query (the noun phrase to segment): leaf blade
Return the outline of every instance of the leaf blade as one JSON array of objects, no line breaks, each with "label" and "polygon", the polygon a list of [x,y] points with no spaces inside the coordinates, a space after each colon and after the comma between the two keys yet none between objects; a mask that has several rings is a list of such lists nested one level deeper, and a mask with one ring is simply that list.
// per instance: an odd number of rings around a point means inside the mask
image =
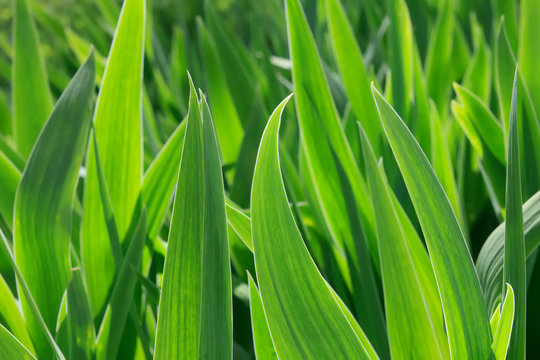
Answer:
[{"label": "leaf blade", "polygon": [[[483,299],[480,286],[473,263],[455,215],[434,172],[424,154],[407,127],[380,93],[372,86],[373,95],[379,110],[380,119],[403,176],[420,221],[426,240],[436,278],[439,285],[452,357],[460,357],[486,358],[490,351],[491,339],[489,320]],[[443,224],[439,219],[445,219]]]}]

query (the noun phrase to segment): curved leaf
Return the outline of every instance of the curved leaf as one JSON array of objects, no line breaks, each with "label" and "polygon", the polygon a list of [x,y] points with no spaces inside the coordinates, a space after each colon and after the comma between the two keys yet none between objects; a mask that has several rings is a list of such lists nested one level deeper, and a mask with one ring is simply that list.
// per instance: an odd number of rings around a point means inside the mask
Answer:
[{"label": "curved leaf", "polygon": [[[145,0],[125,0],[122,9],[108,58],[94,114],[94,125],[105,177],[110,194],[120,239],[123,244],[130,224],[142,183],[141,87],[143,62],[143,48],[145,28]],[[81,242],[82,262],[84,267],[91,307],[94,317],[103,309],[115,275],[113,258],[111,253],[106,225],[103,215],[93,144],[89,148],[87,172],[84,195],[84,212],[82,222],[82,238]]]},{"label": "curved leaf", "polygon": [[[492,346],[492,358],[499,360],[503,360],[507,359],[507,354],[511,339],[515,315],[515,302],[514,293],[511,285],[506,283],[506,294],[497,328],[494,334],[494,338]],[[513,358],[509,357],[509,360]]]},{"label": "curved leaf", "polygon": [[[87,113],[90,100],[94,90],[95,68],[93,52],[75,75],[55,106],[34,147],[24,170],[16,195],[14,214],[14,250],[17,263],[50,331],[55,330],[61,300],[70,277],[69,260],[69,252],[72,222],[72,206],[81,165],[89,133],[90,117]],[[29,331],[39,356],[46,356],[49,350],[46,340],[41,334],[39,322],[33,315],[28,299],[22,297],[22,304]]]},{"label": "curved leaf", "polygon": [[374,235],[373,216],[366,194],[366,187],[347,140],[328,86],[317,49],[299,0],[286,0],[286,14],[296,107],[301,135],[302,149],[305,155],[308,173],[304,174],[304,179],[313,183],[313,206],[319,208],[321,226],[326,227],[337,252],[347,252],[347,263],[357,317],[360,324],[384,358],[388,357],[388,346],[383,314],[372,266],[364,249],[367,245],[372,262],[377,264],[378,260],[376,239]]},{"label": "curved leaf", "polygon": [[284,189],[279,166],[277,141],[281,113],[290,96],[289,95],[274,111],[264,132],[257,158],[252,190],[252,229],[255,263],[260,292],[268,323],[278,358],[323,358],[346,359],[369,359],[369,355],[357,336],[309,254],[293,218]]},{"label": "curved leaf", "polygon": [[415,238],[408,240],[418,242],[420,246],[410,248],[404,231],[401,225],[389,191],[389,186],[379,171],[374,153],[364,131],[360,128],[364,161],[374,210],[381,265],[386,315],[391,353],[393,358],[404,358],[411,357],[419,359],[449,358],[448,341],[446,337],[443,320],[439,315],[442,311],[439,298],[431,299],[424,295],[424,288],[435,285],[422,281],[429,278],[417,274],[424,268],[419,267],[414,261],[411,253],[416,250],[423,252],[424,258],[428,262],[427,255],[423,249],[419,239]]},{"label": "curved leaf", "polygon": [[253,343],[257,360],[277,359],[271,336],[268,327],[260,295],[258,290],[250,273],[248,273],[251,321],[253,336]]},{"label": "curved leaf", "polygon": [[44,64],[39,47],[39,41],[35,25],[30,12],[28,0],[14,0],[14,23],[13,27],[14,59],[12,67],[12,84],[13,88],[12,103],[13,113],[12,122],[14,135],[19,152],[25,156],[29,155],[44,123],[49,115],[53,105]]},{"label": "curved leaf", "polygon": [[483,300],[480,284],[463,235],[451,206],[438,179],[420,147],[404,123],[380,93],[372,86],[373,93],[385,132],[406,184],[421,225],[429,252],[441,297],[450,347],[451,357],[456,358],[472,358],[484,359],[490,354],[491,334],[487,310]]}]

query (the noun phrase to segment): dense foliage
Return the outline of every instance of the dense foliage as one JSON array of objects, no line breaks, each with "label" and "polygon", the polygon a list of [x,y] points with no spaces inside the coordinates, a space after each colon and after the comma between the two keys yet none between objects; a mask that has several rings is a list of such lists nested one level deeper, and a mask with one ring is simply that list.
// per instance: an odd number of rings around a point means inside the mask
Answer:
[{"label": "dense foliage", "polygon": [[540,74],[537,63],[540,53],[536,20],[540,15],[539,0],[204,0],[53,0],[0,0],[0,359],[520,359],[540,357],[540,265],[536,264],[540,234]]}]

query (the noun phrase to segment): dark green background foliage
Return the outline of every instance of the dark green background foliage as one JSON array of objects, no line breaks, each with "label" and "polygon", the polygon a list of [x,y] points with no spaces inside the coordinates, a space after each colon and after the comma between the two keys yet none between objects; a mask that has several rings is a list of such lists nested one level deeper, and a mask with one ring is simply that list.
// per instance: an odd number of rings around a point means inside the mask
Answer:
[{"label": "dark green background foliage", "polygon": [[470,359],[535,359],[540,357],[540,265],[536,264],[540,234],[540,42],[538,36],[539,0],[59,0],[0,0],[0,337],[0,359]]}]

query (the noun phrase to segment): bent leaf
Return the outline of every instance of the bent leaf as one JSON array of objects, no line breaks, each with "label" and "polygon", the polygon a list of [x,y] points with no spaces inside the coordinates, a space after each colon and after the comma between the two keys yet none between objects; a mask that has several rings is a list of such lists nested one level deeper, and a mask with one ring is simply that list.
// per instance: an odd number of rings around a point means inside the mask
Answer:
[{"label": "bent leaf", "polygon": [[463,235],[451,206],[438,179],[420,147],[404,123],[380,93],[372,86],[373,94],[385,132],[406,184],[421,225],[429,252],[441,297],[450,347],[451,357],[456,358],[473,358],[484,359],[490,354],[491,334],[487,310],[483,299],[479,281]]},{"label": "bent leaf", "polygon": [[278,151],[278,133],[281,113],[290,96],[289,95],[274,111],[265,130],[258,153],[252,188],[252,230],[255,261],[260,292],[270,331],[278,357],[283,358],[323,358],[346,359],[369,359],[369,355],[357,336],[309,254],[293,218],[284,189],[279,166]]},{"label": "bent leaf", "polygon": [[[360,131],[365,166],[374,209],[378,243],[381,260],[381,269],[384,294],[386,319],[388,327],[391,354],[393,358],[402,358],[411,357],[420,359],[449,358],[448,342],[445,333],[443,319],[439,316],[441,309],[439,298],[431,299],[424,295],[424,288],[433,285],[421,281],[427,278],[419,276],[418,272],[422,269],[413,261],[412,252],[418,250],[424,252],[424,259],[428,260],[422,247],[410,248],[405,237],[405,233],[401,225],[389,191],[389,186],[379,171],[374,153],[361,126]],[[409,240],[419,242],[418,238]]]},{"label": "bent leaf", "polygon": [[[73,78],[55,106],[37,141],[26,165],[17,191],[14,214],[14,250],[17,263],[22,273],[50,331],[54,331],[62,297],[70,277],[69,262],[69,252],[72,223],[72,207],[79,173],[89,133],[90,117],[88,113],[88,105],[93,94],[95,77],[95,64],[92,52]],[[28,299],[22,297],[22,305],[28,327],[39,357],[45,356],[50,350],[46,340],[41,334],[39,322],[33,315]]]}]

